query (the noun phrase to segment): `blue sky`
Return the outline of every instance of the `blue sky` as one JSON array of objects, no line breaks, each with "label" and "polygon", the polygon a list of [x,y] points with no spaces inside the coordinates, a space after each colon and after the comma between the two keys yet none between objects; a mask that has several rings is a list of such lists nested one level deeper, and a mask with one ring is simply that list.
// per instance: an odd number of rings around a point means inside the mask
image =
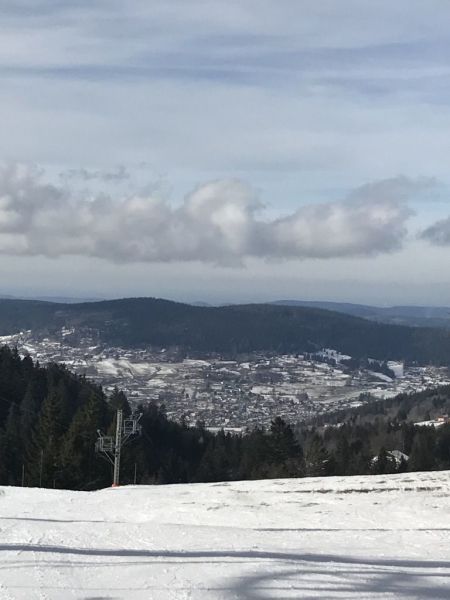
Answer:
[{"label": "blue sky", "polygon": [[448,172],[450,109],[450,4],[445,0],[351,1],[276,0],[52,1],[5,0],[0,7],[0,265],[4,293],[92,296],[155,295],[185,300],[248,301],[284,298],[343,300],[359,302],[450,304],[450,213]]}]

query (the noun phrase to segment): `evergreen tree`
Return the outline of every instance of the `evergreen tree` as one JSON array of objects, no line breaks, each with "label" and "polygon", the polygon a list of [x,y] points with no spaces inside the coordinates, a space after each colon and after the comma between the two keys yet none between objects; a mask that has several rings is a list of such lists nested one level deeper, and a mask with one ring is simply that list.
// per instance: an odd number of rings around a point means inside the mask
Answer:
[{"label": "evergreen tree", "polygon": [[41,402],[37,395],[36,382],[32,376],[28,384],[24,395],[20,404],[20,430],[22,439],[25,445],[26,445],[38,418]]},{"label": "evergreen tree", "polygon": [[52,487],[56,482],[57,474],[61,467],[60,460],[60,449],[61,437],[64,431],[64,408],[61,402],[61,397],[56,389],[51,389],[43,403],[39,414],[39,418],[35,429],[32,436],[32,441],[29,452],[29,475],[31,482],[35,485],[40,484],[44,487]]},{"label": "evergreen tree", "polygon": [[282,419],[279,416],[272,421],[270,429],[269,447],[270,457],[269,461],[271,465],[270,472],[270,476],[277,477],[286,477],[301,476],[304,471],[304,465],[302,448],[299,443],[295,438],[293,428]]},{"label": "evergreen tree", "polygon": [[450,424],[447,424],[439,428],[438,436],[436,444],[436,459],[438,463],[439,468],[446,469],[450,469]]},{"label": "evergreen tree", "polygon": [[255,479],[262,478],[267,476],[267,465],[270,460],[270,446],[269,439],[263,428],[256,428],[245,436],[242,446],[242,454],[239,467],[239,478],[244,479]]},{"label": "evergreen tree", "polygon": [[101,394],[96,393],[92,391],[85,405],[79,408],[70,426],[61,443],[61,479],[64,486],[89,489],[105,485],[108,480],[108,471],[95,454],[95,443],[98,436],[97,431],[104,428],[107,422],[107,405]]},{"label": "evergreen tree", "polygon": [[373,459],[372,464],[372,472],[376,474],[383,474],[392,473],[396,471],[397,469],[395,461],[391,458],[386,449],[383,446],[377,456]]},{"label": "evergreen tree", "polygon": [[426,471],[434,469],[436,465],[436,459],[434,454],[435,446],[435,432],[433,427],[422,427],[417,431],[413,442],[409,463],[409,470],[416,471]]},{"label": "evergreen tree", "polygon": [[113,411],[122,410],[125,417],[131,415],[131,408],[127,399],[126,395],[115,386],[109,400],[109,405]]},{"label": "evergreen tree", "polygon": [[19,426],[19,408],[17,404],[12,403],[9,410],[2,441],[3,450],[2,455],[6,477],[5,475],[4,483],[8,485],[19,485],[21,480],[21,474],[23,461],[22,448],[22,443]]},{"label": "evergreen tree", "polygon": [[343,475],[348,474],[350,470],[351,456],[350,445],[348,439],[347,434],[342,434],[338,439],[335,453],[336,471],[336,475]]},{"label": "evergreen tree", "polygon": [[195,481],[225,481],[230,479],[231,473],[230,455],[227,450],[227,438],[222,430],[209,439],[207,445],[195,474]]},{"label": "evergreen tree", "polygon": [[309,441],[307,448],[305,459],[306,467],[306,474],[309,476],[323,476],[332,474],[334,470],[334,463],[320,436],[316,432]]}]

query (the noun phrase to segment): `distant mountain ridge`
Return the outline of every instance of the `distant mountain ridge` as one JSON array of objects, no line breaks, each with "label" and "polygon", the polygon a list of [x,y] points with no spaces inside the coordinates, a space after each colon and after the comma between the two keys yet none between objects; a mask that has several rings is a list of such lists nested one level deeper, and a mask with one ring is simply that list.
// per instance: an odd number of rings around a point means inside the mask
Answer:
[{"label": "distant mountain ridge", "polygon": [[323,301],[281,300],[270,303],[282,306],[294,306],[316,308],[324,309],[381,322],[391,324],[405,325],[419,327],[441,327],[450,328],[450,307],[416,306],[397,306],[379,307],[368,305]]},{"label": "distant mountain ridge", "polygon": [[35,300],[48,302],[61,303],[65,304],[70,303],[79,303],[100,301],[104,298],[98,297],[83,297],[61,296],[30,296],[32,297],[18,295],[18,296],[7,294],[0,294],[0,299],[19,300]]},{"label": "distant mountain ridge", "polygon": [[195,306],[154,298],[127,298],[127,299],[71,304],[26,300],[0,300],[0,336],[24,330],[46,333],[55,333],[63,327],[96,330],[100,340],[108,344],[126,347],[148,346],[181,348],[190,353],[215,352],[233,354],[257,351],[284,353],[314,352],[324,347],[331,347],[358,358],[399,359],[428,363],[450,365],[450,331],[430,328],[415,328],[381,323],[319,308],[263,304],[255,304],[214,307]]}]

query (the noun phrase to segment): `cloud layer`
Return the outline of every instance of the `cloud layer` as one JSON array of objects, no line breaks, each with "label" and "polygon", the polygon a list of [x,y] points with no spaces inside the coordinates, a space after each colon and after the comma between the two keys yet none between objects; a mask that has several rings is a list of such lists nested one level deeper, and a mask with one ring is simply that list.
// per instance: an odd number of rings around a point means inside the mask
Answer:
[{"label": "cloud layer", "polygon": [[292,182],[292,196],[301,184],[304,190],[330,185],[353,186],[358,179],[380,178],[400,172],[433,173],[446,178],[450,140],[446,133],[450,123],[448,66],[450,5],[447,0],[379,0],[376,4],[359,0],[301,0],[285,0],[283,11],[276,0],[170,0],[107,2],[103,0],[4,0],[1,5],[0,40],[0,125],[0,157],[27,160],[68,169],[80,163],[111,164],[149,161],[159,173],[169,171],[175,184],[182,185],[209,178],[238,174],[267,188],[267,179],[281,177],[286,190],[287,172]]},{"label": "cloud layer", "polygon": [[0,167],[0,254],[57,257],[72,255],[95,257],[117,262],[154,262],[191,261],[227,265],[239,264],[247,257],[270,259],[297,258],[326,258],[373,255],[399,249],[407,233],[406,222],[411,213],[407,200],[434,183],[428,180],[413,180],[401,177],[374,183],[358,188],[342,201],[304,205],[289,215],[270,220],[264,219],[264,207],[251,187],[238,180],[218,180],[200,185],[185,197],[178,207],[157,195],[132,195],[115,198],[107,194],[91,195],[87,192],[71,192],[68,187],[48,183],[42,170],[27,165],[5,164]]}]

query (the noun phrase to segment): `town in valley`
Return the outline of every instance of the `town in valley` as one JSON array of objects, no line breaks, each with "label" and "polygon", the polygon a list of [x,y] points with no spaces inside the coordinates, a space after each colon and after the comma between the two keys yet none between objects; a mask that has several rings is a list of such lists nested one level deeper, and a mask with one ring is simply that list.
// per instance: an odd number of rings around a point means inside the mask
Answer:
[{"label": "town in valley", "polygon": [[[401,363],[388,363],[391,376],[368,368],[349,369],[344,363],[349,357],[328,349],[314,355],[280,355],[260,352],[233,358],[212,355],[189,357],[177,350],[148,348],[130,348],[110,347],[98,342],[94,335],[80,333],[63,328],[57,336],[46,337],[29,331],[0,337],[0,343],[15,347],[21,355],[28,355],[41,364],[58,362],[102,385],[107,393],[117,387],[125,392],[132,406],[152,402],[165,406],[169,418],[193,424],[201,420],[207,427],[238,431],[256,426],[267,426],[276,414],[290,422],[297,422],[324,413],[359,405],[375,398],[380,399],[403,393],[413,392],[450,383],[448,368],[428,366],[405,366]],[[76,344],[70,343],[76,333]]]}]

